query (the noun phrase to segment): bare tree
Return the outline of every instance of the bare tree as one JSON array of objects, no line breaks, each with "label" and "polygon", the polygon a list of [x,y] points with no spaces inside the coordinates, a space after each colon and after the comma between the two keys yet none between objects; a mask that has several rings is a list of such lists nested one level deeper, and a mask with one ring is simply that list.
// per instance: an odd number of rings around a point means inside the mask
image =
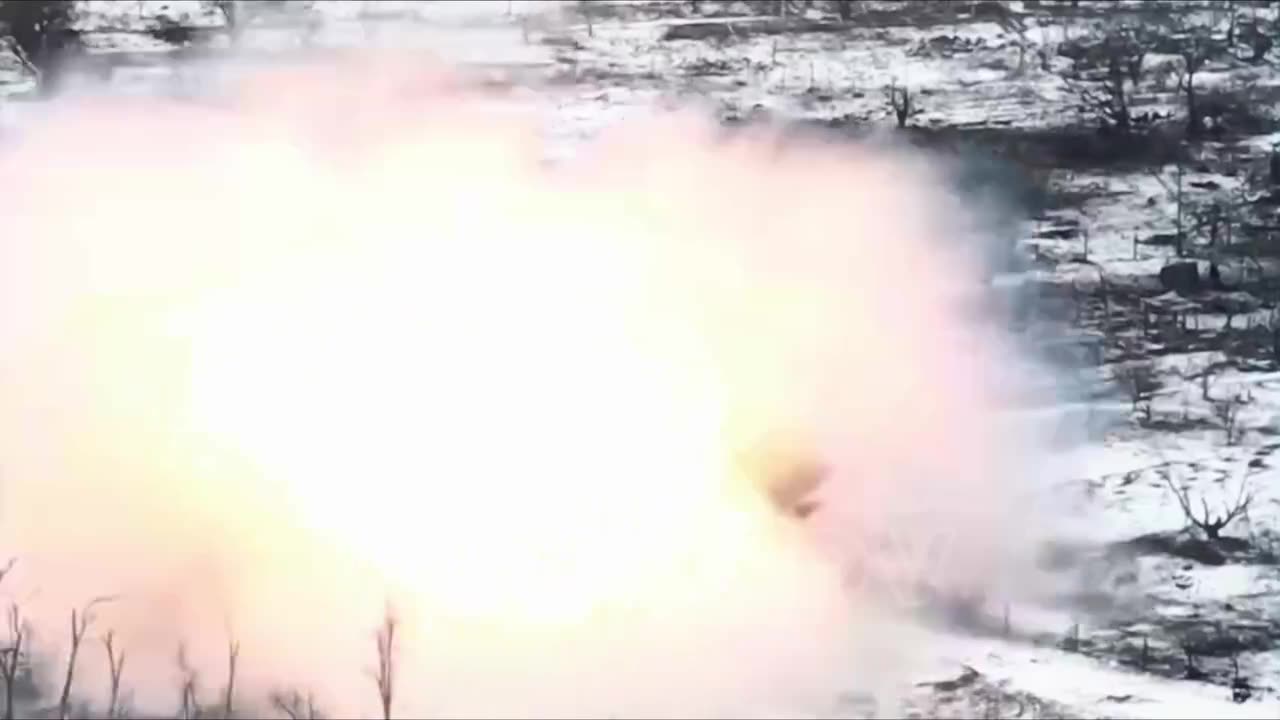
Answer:
[{"label": "bare tree", "polygon": [[1163,177],[1159,171],[1151,171],[1151,175],[1158,181],[1168,196],[1175,204],[1175,250],[1178,257],[1184,257],[1186,247],[1184,185],[1185,167],[1180,157],[1175,164],[1175,170],[1173,182],[1171,183]]},{"label": "bare tree", "polygon": [[[0,648],[0,676],[3,680],[5,691],[4,720],[13,720],[15,716],[14,700],[18,677],[26,662],[26,624],[22,617],[19,605],[15,602],[10,604],[7,615],[9,635],[7,646]],[[11,558],[0,571],[0,582],[6,577],[15,565],[16,560]]]},{"label": "bare tree", "polygon": [[909,88],[897,86],[896,81],[885,89],[886,98],[891,108],[896,120],[898,128],[905,128],[910,120],[923,112],[916,104]]},{"label": "bare tree", "polygon": [[1144,421],[1149,422],[1152,417],[1151,399],[1160,387],[1160,382],[1154,366],[1151,362],[1130,362],[1119,365],[1113,372],[1113,378],[1131,401],[1131,409],[1135,414],[1140,412]]},{"label": "bare tree", "polygon": [[81,610],[72,609],[70,621],[70,643],[66,670],[63,684],[59,700],[59,720],[67,720],[70,716],[71,693],[74,680],[75,669],[79,651],[83,638],[94,619],[94,608],[102,603],[109,601],[113,598],[103,596],[92,600]]},{"label": "bare tree", "polygon": [[1200,375],[1202,400],[1208,402],[1212,402],[1211,390],[1213,379],[1213,366],[1211,365],[1204,369],[1203,373]]},{"label": "bare tree", "polygon": [[1249,396],[1241,393],[1225,398],[1211,401],[1212,412],[1222,425],[1225,435],[1225,441],[1227,445],[1234,445],[1240,440],[1241,430],[1239,423],[1239,416],[1243,407],[1249,403]]},{"label": "bare tree", "polygon": [[1178,63],[1174,68],[1174,75],[1178,92],[1184,96],[1187,109],[1187,122],[1186,131],[1188,138],[1195,139],[1201,137],[1204,131],[1204,119],[1200,110],[1198,93],[1195,84],[1196,76],[1210,60],[1220,55],[1225,47],[1215,36],[1212,26],[1183,23],[1176,30]]},{"label": "bare tree", "polygon": [[1201,531],[1208,540],[1216,540],[1220,538],[1222,530],[1233,521],[1247,511],[1254,496],[1249,491],[1247,480],[1242,480],[1236,497],[1233,503],[1223,505],[1222,513],[1215,515],[1210,509],[1206,500],[1201,496],[1200,501],[1202,512],[1198,518],[1192,506],[1189,488],[1178,488],[1172,479],[1169,472],[1165,470],[1160,473],[1165,482],[1177,500],[1187,522]]},{"label": "bare tree", "polygon": [[1225,218],[1225,214],[1220,203],[1210,202],[1193,210],[1192,215],[1196,222],[1194,226],[1198,236],[1201,231],[1207,230],[1209,247],[1216,247],[1219,240],[1223,235],[1223,225],[1229,227],[1229,223]]},{"label": "bare tree", "polygon": [[102,638],[109,665],[109,687],[108,704],[106,714],[107,720],[114,720],[120,715],[120,693],[122,677],[126,658],[125,652],[116,648],[114,631],[108,631]]},{"label": "bare tree", "polygon": [[235,683],[240,647],[240,643],[233,639],[228,646],[228,678],[224,696],[223,711],[223,718],[230,720],[234,717],[234,699]]},{"label": "bare tree", "polygon": [[325,716],[317,707],[313,694],[309,692],[305,694],[295,689],[289,690],[275,690],[269,696],[269,701],[273,708],[290,720],[324,720]]},{"label": "bare tree", "polygon": [[14,720],[14,702],[16,693],[17,681],[27,661],[27,652],[25,644],[27,636],[27,626],[17,603],[11,603],[8,614],[9,640],[7,647],[0,649],[0,670],[5,686],[5,720]]},{"label": "bare tree", "polygon": [[179,672],[180,693],[179,716],[180,720],[196,720],[200,715],[199,696],[199,677],[197,672],[192,666],[189,661],[186,644],[180,642],[177,653],[176,661]]},{"label": "bare tree", "polygon": [[396,634],[398,622],[393,612],[389,608],[384,617],[382,624],[375,636],[378,659],[378,664],[374,676],[379,696],[383,720],[390,720],[394,696],[396,676]]},{"label": "bare tree", "polygon": [[1241,673],[1239,662],[1239,653],[1235,652],[1231,655],[1232,671],[1232,680],[1231,685],[1233,702],[1238,704],[1246,702],[1253,696],[1253,689],[1247,678]]},{"label": "bare tree", "polygon": [[1189,680],[1199,680],[1205,677],[1204,671],[1200,669],[1196,661],[1197,654],[1196,649],[1190,640],[1184,640],[1181,644],[1181,648],[1184,653],[1185,663],[1185,670],[1184,677]]},{"label": "bare tree", "polygon": [[1082,103],[1082,109],[1094,116],[1105,127],[1125,134],[1133,129],[1134,120],[1131,109],[1132,97],[1142,78],[1147,50],[1136,30],[1129,28],[1122,28],[1108,33],[1082,60],[1099,63],[1103,69],[1101,74],[1077,84],[1076,91]]}]

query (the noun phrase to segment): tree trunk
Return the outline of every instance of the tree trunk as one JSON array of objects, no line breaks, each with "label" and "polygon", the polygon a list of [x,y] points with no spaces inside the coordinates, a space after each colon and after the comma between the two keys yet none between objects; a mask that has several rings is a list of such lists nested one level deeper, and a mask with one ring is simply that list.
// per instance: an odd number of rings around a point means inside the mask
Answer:
[{"label": "tree trunk", "polygon": [[1193,76],[1189,74],[1187,80],[1186,92],[1187,100],[1187,136],[1191,139],[1199,139],[1203,134],[1203,119],[1200,114],[1198,107],[1198,100],[1196,92],[1193,85]]},{"label": "tree trunk", "polygon": [[1176,190],[1176,250],[1177,256],[1181,258],[1185,256],[1185,237],[1183,217],[1183,180],[1184,170],[1181,164],[1177,165]]}]

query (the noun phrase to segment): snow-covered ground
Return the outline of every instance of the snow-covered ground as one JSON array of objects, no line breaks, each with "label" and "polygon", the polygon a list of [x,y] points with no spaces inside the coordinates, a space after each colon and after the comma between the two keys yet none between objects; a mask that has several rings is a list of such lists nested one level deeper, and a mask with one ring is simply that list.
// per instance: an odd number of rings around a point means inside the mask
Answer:
[{"label": "snow-covered ground", "polygon": [[[989,611],[1006,619],[1000,634],[935,632],[931,665],[907,692],[903,712],[932,717],[1280,717],[1280,470],[1271,457],[1280,446],[1280,374],[1225,366],[1221,350],[1146,341],[1160,387],[1135,402],[1121,395],[1058,409],[1097,418],[1088,431],[1058,447],[1040,491],[1060,508],[1059,539],[1044,564],[1063,581],[1053,590]],[[254,12],[236,43],[246,57],[266,57],[298,49],[378,44],[424,45],[451,61],[496,69],[537,90],[529,99],[545,111],[551,155],[571,154],[580,141],[625,118],[650,112],[668,98],[704,103],[731,120],[762,113],[794,121],[894,124],[885,92],[890,85],[909,88],[920,104],[915,127],[1017,133],[1079,124],[1079,98],[1063,75],[1070,62],[1056,50],[1088,32],[1088,2],[1078,17],[1034,10],[1031,3],[1004,3],[1002,12],[980,12],[994,3],[945,2],[913,16],[906,4],[865,3],[852,25],[831,31],[832,17],[811,11],[810,26],[776,32],[746,7],[705,2],[699,16],[641,3],[599,3],[588,16],[555,2],[332,2]],[[1145,279],[1150,284],[1176,250],[1155,240],[1176,230],[1178,188],[1187,214],[1208,204],[1256,200],[1248,175],[1280,138],[1274,129],[1224,146],[1207,141],[1191,159],[1131,167],[1043,167],[1038,177],[1058,200],[1023,224],[1019,247],[1038,261],[1033,278],[1058,279],[1079,276]],[[210,60],[231,46],[220,13],[197,0],[125,2],[90,0],[80,6],[88,53],[119,59],[93,77],[123,92],[171,92],[178,82],[199,83]],[[39,114],[33,74],[0,45],[0,132]],[[1209,544],[1188,532],[1175,487],[1196,513],[1220,514],[1243,496],[1250,506],[1222,532],[1235,543]],[[1209,66],[1200,78],[1205,88],[1232,87],[1246,76],[1257,94],[1280,85],[1280,75],[1250,68]],[[162,17],[209,33],[183,50],[142,31]],[[1179,113],[1179,98],[1155,81],[1135,98],[1134,112]],[[1226,318],[1210,309],[1196,314],[1194,336],[1205,346]],[[1103,320],[1090,316],[1080,322],[1121,335],[1110,328],[1122,310],[1107,305]],[[1233,702],[1229,684],[1239,674],[1253,690],[1247,702]],[[1233,328],[1266,321],[1266,310],[1233,318]],[[853,699],[833,716],[867,712]],[[1234,397],[1242,397],[1229,424],[1223,421]],[[1142,8],[1116,5],[1114,19]],[[1098,370],[1104,385],[1115,365]]]}]

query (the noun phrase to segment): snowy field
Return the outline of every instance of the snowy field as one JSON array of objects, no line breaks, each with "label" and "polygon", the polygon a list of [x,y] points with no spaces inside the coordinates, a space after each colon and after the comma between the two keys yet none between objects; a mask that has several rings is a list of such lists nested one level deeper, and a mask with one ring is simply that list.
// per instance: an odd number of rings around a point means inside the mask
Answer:
[{"label": "snowy field", "polygon": [[[86,47],[77,87],[102,82],[121,93],[184,93],[226,71],[225,52],[238,47],[237,62],[266,61],[298,50],[382,44],[426,46],[444,57],[518,86],[513,97],[546,113],[550,155],[562,156],[609,125],[676,101],[698,103],[730,122],[764,116],[836,127],[896,125],[886,88],[909,88],[919,108],[908,121],[920,143],[952,149],[987,148],[1021,166],[1042,195],[1009,230],[1017,255],[1008,276],[1035,304],[1022,326],[1085,329],[1101,339],[1100,362],[1072,368],[1071,397],[1041,410],[1084,429],[1065,432],[1045,462],[1054,470],[1026,480],[1034,493],[1060,510],[1056,541],[1043,549],[1043,570],[1056,580],[1013,602],[990,597],[981,627],[930,631],[931,668],[902,691],[901,706],[890,709],[857,697],[834,700],[830,716],[990,717],[1277,718],[1280,712],[1280,378],[1270,352],[1271,307],[1264,262],[1232,246],[1267,246],[1275,203],[1265,179],[1268,154],[1280,139],[1272,119],[1280,84],[1274,63],[1210,61],[1197,77],[1204,94],[1226,108],[1232,96],[1258,116],[1189,147],[1184,157],[1156,149],[1115,163],[1099,157],[1063,48],[1096,34],[1097,23],[1147,22],[1150,4],[1104,9],[1027,2],[861,3],[849,23],[814,6],[780,21],[742,3],[619,3],[598,3],[586,16],[567,2],[314,2],[256,9],[233,42],[218,11],[201,2],[88,0],[79,14]],[[1182,215],[1188,255],[1224,269],[1252,266],[1258,282],[1181,297],[1162,284],[1160,269],[1178,257],[1172,236]],[[14,54],[0,47],[0,133],[40,117],[35,78]],[[1160,132],[1174,132],[1184,104],[1164,64],[1176,63],[1173,53],[1151,52],[1131,110],[1173,117]],[[195,30],[181,47],[148,32],[163,17]],[[1188,512],[1206,523],[1229,517],[1215,539],[1188,525]],[[1181,10],[1194,21],[1213,23],[1220,7]],[[1152,298],[1182,308],[1174,321],[1153,309]],[[1238,10],[1272,23],[1273,6]],[[1211,210],[1236,232],[1208,228]],[[1233,700],[1233,686],[1248,685],[1248,698]],[[1054,137],[1082,138],[1065,149]]]}]

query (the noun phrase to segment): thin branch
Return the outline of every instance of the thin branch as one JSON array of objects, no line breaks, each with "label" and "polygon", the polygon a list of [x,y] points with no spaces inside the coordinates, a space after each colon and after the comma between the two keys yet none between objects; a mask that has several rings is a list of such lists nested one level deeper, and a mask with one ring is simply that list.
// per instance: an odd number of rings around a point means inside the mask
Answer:
[{"label": "thin branch", "polygon": [[180,719],[185,720],[194,720],[199,717],[198,688],[198,673],[191,665],[188,658],[186,643],[179,643],[176,660],[180,675]]},{"label": "thin branch", "polygon": [[223,717],[227,720],[231,720],[234,716],[234,692],[238,661],[240,650],[240,643],[237,641],[230,641],[228,648],[228,678],[224,700],[224,710]]},{"label": "thin branch", "polygon": [[293,688],[293,690],[277,690],[272,692],[268,699],[273,708],[290,720],[324,720],[325,716],[319,709],[311,692],[304,694]]},{"label": "thin branch", "polygon": [[394,696],[396,673],[395,657],[396,653],[396,635],[398,622],[394,614],[388,609],[382,624],[375,637],[378,657],[378,666],[374,677],[378,691],[383,720],[390,720]]},{"label": "thin branch", "polygon": [[17,603],[11,603],[8,613],[9,643],[7,647],[0,649],[0,674],[3,678],[5,693],[4,720],[14,720],[15,715],[14,700],[17,678],[25,659],[25,648],[26,628],[21,616],[21,612]]},{"label": "thin branch", "polygon": [[119,703],[122,676],[127,654],[122,650],[118,650],[115,646],[115,631],[107,631],[102,640],[104,645],[109,665],[110,677],[108,704],[106,716],[109,720],[115,720],[120,712]]},{"label": "thin branch", "polygon": [[64,681],[59,700],[59,720],[69,720],[70,714],[71,694],[74,678],[74,674],[79,651],[83,638],[95,617],[93,611],[96,606],[115,599],[109,595],[92,599],[81,611],[72,610],[70,621],[70,645]]},{"label": "thin branch", "polygon": [[1222,506],[1222,513],[1215,517],[1204,497],[1200,498],[1201,516],[1197,517],[1191,501],[1189,488],[1178,488],[1167,471],[1160,475],[1176,499],[1188,523],[1201,530],[1209,540],[1219,539],[1221,531],[1238,517],[1247,511],[1255,496],[1249,488],[1247,477],[1241,479],[1240,486],[1233,502]]}]

